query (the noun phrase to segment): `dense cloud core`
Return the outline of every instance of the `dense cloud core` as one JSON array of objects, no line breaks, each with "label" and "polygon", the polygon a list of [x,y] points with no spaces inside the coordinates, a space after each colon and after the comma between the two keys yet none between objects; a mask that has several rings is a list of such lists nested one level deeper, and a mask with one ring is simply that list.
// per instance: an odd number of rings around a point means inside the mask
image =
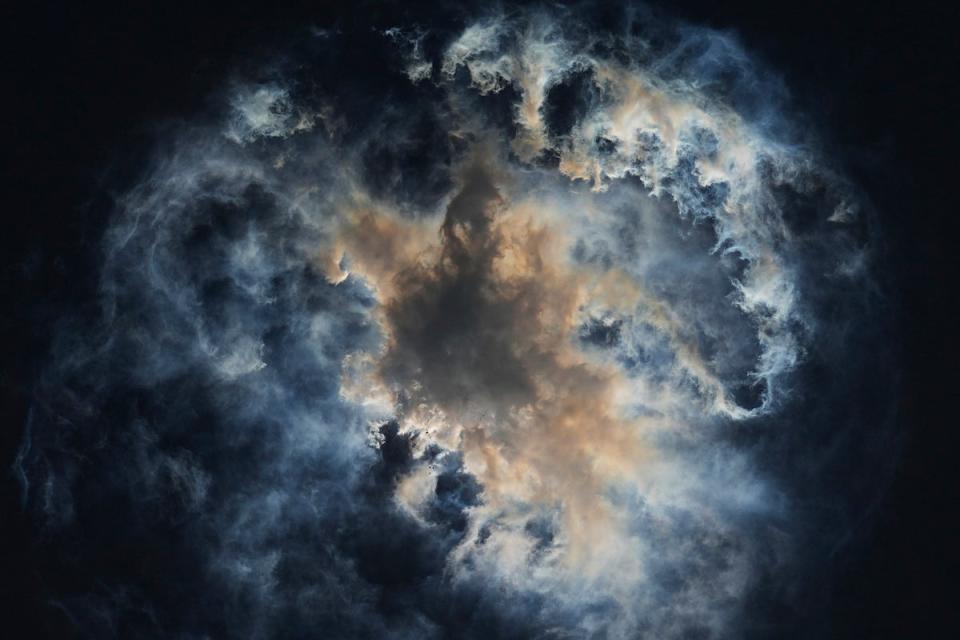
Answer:
[{"label": "dense cloud core", "polygon": [[[825,566],[884,479],[864,443],[885,437],[883,325],[871,319],[884,302],[870,273],[874,232],[865,199],[820,156],[816,138],[790,118],[784,86],[726,35],[666,21],[629,7],[609,27],[582,10],[519,10],[478,15],[457,26],[403,25],[361,33],[314,30],[252,74],[232,78],[215,113],[167,129],[139,183],[121,196],[103,242],[99,318],[65,322],[43,376],[17,466],[25,500],[56,552],[100,579],[68,586],[54,602],[90,637],[251,638],[707,638],[779,637],[810,614],[829,587]],[[864,482],[836,485],[836,464],[863,464]],[[857,370],[880,371],[865,383]]]}]

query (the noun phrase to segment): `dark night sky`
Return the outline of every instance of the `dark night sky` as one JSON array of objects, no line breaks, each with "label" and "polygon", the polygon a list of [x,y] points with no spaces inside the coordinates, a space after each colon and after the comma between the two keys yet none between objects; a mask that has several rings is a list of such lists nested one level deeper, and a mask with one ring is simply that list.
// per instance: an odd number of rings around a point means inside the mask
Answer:
[{"label": "dark night sky", "polygon": [[[904,432],[904,450],[889,491],[853,552],[834,559],[840,580],[827,625],[835,638],[902,638],[947,637],[957,625],[957,483],[956,379],[955,260],[957,238],[955,104],[957,11],[947,3],[827,2],[679,2],[665,3],[673,13],[698,24],[737,32],[745,45],[782,73],[797,104],[821,130],[830,131],[831,153],[876,204],[888,233],[884,254],[891,285],[899,291],[900,403],[898,421]],[[344,18],[321,2],[305,2],[280,10],[241,1],[217,7],[203,3],[164,2],[109,5],[47,2],[29,9],[5,7],[2,14],[5,86],[3,130],[6,190],[0,271],[4,297],[0,466],[9,470],[26,420],[30,380],[49,344],[52,323],[63,309],[88,304],[95,277],[93,251],[104,223],[104,185],[124,185],[143,166],[142,146],[150,139],[152,122],[186,117],[204,108],[210,88],[251,52],[268,50],[292,26],[306,21],[322,26],[371,16],[382,22],[428,10],[397,3],[367,3],[371,8]],[[19,488],[5,471],[0,484],[0,519],[3,623],[6,637],[71,637],[65,622],[44,603],[47,583],[58,571],[45,556],[19,506]]]}]

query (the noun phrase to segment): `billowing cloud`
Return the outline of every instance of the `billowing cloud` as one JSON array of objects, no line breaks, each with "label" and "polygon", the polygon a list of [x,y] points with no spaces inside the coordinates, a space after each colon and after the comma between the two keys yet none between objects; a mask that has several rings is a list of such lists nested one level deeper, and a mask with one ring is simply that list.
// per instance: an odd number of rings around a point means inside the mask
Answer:
[{"label": "billowing cloud", "polygon": [[[842,537],[846,521],[809,514],[804,506],[831,494],[819,480],[834,454],[818,448],[817,428],[853,434],[861,421],[836,405],[861,403],[849,376],[821,377],[865,351],[850,335],[872,308],[869,216],[858,195],[817,153],[816,139],[791,127],[778,83],[765,77],[729,36],[667,24],[629,8],[619,33],[592,24],[585,9],[490,12],[455,30],[403,24],[367,33],[392,59],[374,57],[368,78],[343,34],[314,34],[255,82],[235,80],[226,91],[221,118],[172,130],[142,180],[122,197],[104,238],[100,315],[66,325],[38,385],[34,418],[17,463],[26,498],[55,542],[82,551],[102,579],[83,594],[58,594],[57,603],[85,633],[177,637],[751,637],[766,624],[758,593],[789,606],[813,571],[815,538]],[[109,558],[109,548],[143,543],[153,578],[145,582]]]}]

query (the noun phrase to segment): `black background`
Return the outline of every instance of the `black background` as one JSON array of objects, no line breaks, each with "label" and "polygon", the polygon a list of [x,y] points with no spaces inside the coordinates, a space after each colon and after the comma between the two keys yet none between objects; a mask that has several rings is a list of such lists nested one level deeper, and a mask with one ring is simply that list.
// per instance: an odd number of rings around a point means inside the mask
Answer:
[{"label": "black background", "polygon": [[[699,24],[737,32],[746,46],[783,74],[796,104],[829,136],[835,159],[874,201],[887,233],[882,255],[899,299],[900,390],[898,419],[905,441],[891,489],[862,532],[858,550],[834,559],[840,582],[831,609],[822,613],[835,638],[918,638],[955,636],[960,595],[955,481],[958,471],[956,328],[953,291],[957,227],[956,82],[958,11],[947,4],[807,1],[803,3],[677,1],[663,5],[671,13]],[[346,10],[324,2],[305,2],[278,9],[241,1],[225,4],[174,2],[98,4],[52,2],[3,10],[2,138],[5,186],[0,208],[0,285],[3,289],[0,451],[0,608],[6,638],[72,637],[68,624],[47,602],[47,583],[57,571],[46,559],[20,507],[18,488],[9,470],[27,418],[31,381],[47,349],[52,324],[63,310],[90,303],[96,276],[96,244],[109,208],[110,189],[135,176],[151,137],[151,123],[187,117],[205,107],[208,94],[232,67],[269,49],[294,27],[336,25],[338,21],[391,21],[432,11],[409,3],[358,3]]]}]

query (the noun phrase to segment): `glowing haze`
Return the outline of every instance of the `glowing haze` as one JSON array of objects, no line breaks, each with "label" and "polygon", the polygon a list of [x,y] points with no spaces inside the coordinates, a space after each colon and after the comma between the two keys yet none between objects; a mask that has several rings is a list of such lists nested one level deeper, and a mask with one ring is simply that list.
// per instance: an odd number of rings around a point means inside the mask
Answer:
[{"label": "glowing haze", "polygon": [[[827,490],[813,482],[826,458],[799,444],[806,420],[847,429],[831,408],[848,383],[838,376],[830,390],[804,369],[811,361],[829,370],[854,353],[845,336],[871,306],[868,221],[856,194],[818,155],[816,140],[785,116],[784,89],[726,35],[665,23],[640,10],[624,9],[616,29],[604,28],[574,10],[523,10],[479,15],[452,30],[405,24],[366,35],[380,44],[371,66],[388,79],[364,79],[364,69],[337,74],[356,53],[343,34],[317,30],[279,62],[266,62],[257,80],[234,78],[217,115],[169,130],[140,183],[122,196],[104,242],[100,319],[66,326],[37,389],[38,404],[17,465],[25,495],[50,531],[83,531],[81,548],[110,544],[110,536],[155,536],[180,563],[161,571],[205,603],[183,614],[165,586],[131,585],[118,575],[110,587],[64,598],[60,604],[87,633],[146,628],[165,637],[477,637],[624,638],[753,637],[770,631],[750,618],[763,589],[789,602],[809,560],[803,549],[818,531],[839,538],[845,524],[798,514]],[[98,513],[108,502],[123,513],[122,529],[94,542]],[[138,622],[130,610],[154,612]]]}]

